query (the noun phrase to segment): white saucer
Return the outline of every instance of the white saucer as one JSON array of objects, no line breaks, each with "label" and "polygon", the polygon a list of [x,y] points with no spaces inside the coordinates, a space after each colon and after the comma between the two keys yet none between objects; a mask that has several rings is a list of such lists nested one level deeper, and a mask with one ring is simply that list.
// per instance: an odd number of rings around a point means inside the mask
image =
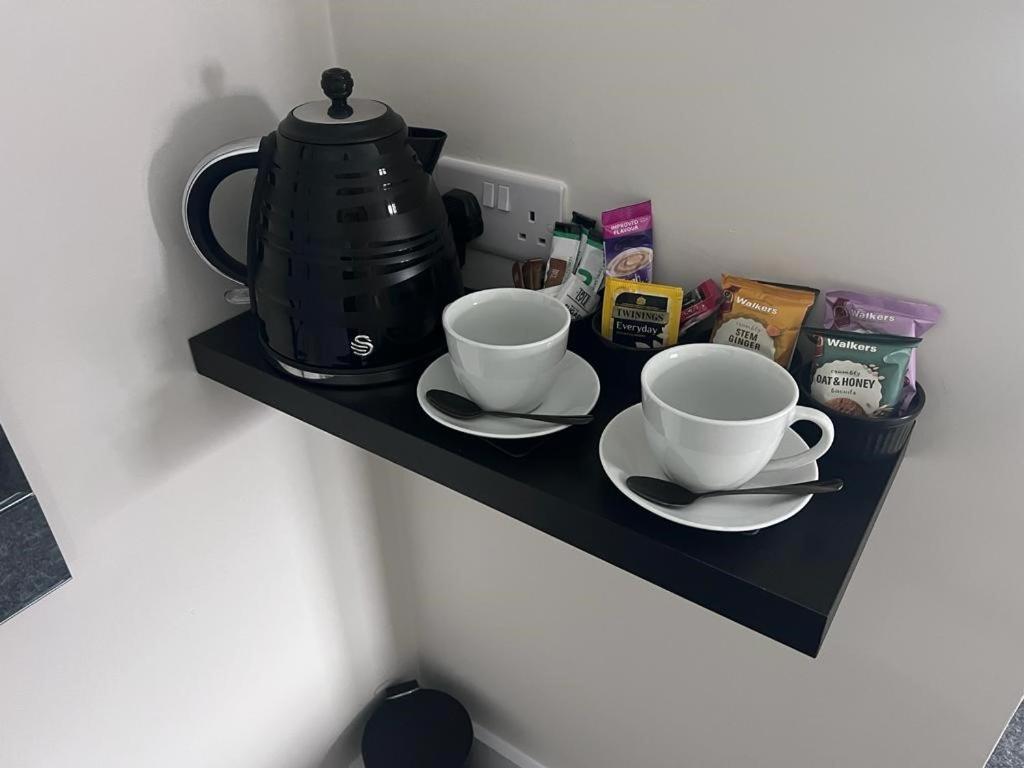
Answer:
[{"label": "white saucer", "polygon": [[[416,393],[419,404],[426,414],[436,421],[454,430],[481,437],[500,439],[518,439],[543,436],[565,429],[569,426],[522,419],[483,416],[472,420],[461,420],[445,415],[427,402],[425,395],[429,389],[441,389],[464,396],[468,395],[455,376],[449,355],[445,354],[433,362],[423,373],[418,381]],[[559,366],[555,381],[547,396],[535,410],[539,414],[566,415],[580,415],[589,413],[597,401],[600,390],[599,378],[593,368],[582,358],[568,350]]]},{"label": "white saucer", "polygon": [[[608,477],[623,494],[645,509],[671,521],[692,527],[721,532],[739,532],[757,530],[782,522],[793,516],[808,503],[812,495],[794,496],[729,496],[701,499],[686,507],[667,507],[641,498],[626,486],[626,479],[632,475],[644,475],[668,479],[649,447],[645,436],[641,404],[637,403],[621,412],[609,422],[602,435],[599,448],[601,463]],[[816,462],[795,469],[762,472],[742,487],[759,487],[817,480],[819,475]],[[806,443],[793,431],[788,429],[774,458],[792,456],[808,448]]]}]

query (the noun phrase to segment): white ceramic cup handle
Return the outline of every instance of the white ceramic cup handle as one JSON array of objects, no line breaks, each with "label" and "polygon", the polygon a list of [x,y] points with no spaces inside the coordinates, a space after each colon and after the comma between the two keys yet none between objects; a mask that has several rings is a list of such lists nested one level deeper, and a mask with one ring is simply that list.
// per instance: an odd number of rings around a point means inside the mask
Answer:
[{"label": "white ceramic cup handle", "polygon": [[821,438],[815,445],[793,456],[769,461],[763,471],[786,470],[803,466],[815,461],[824,455],[831,448],[834,438],[834,427],[829,417],[824,413],[818,410],[802,406],[796,406],[790,418],[790,424],[803,420],[810,421],[818,425],[822,432]]}]

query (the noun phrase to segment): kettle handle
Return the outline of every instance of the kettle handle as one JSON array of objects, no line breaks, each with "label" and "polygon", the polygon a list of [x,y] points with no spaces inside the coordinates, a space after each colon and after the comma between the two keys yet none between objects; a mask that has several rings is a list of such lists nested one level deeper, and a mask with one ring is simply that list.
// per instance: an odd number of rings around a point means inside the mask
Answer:
[{"label": "kettle handle", "polygon": [[215,190],[224,179],[241,170],[258,169],[261,137],[254,137],[229,143],[213,151],[200,161],[190,175],[185,187],[182,202],[182,213],[185,229],[191,244],[195,250],[209,266],[232,281],[245,284],[247,276],[246,261],[237,259],[228,254],[215,237],[210,218],[210,205]]}]

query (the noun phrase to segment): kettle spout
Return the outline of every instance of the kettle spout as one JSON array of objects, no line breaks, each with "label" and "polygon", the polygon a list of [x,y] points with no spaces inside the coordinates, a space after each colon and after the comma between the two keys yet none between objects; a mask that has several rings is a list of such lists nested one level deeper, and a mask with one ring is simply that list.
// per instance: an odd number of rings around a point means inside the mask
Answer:
[{"label": "kettle spout", "polygon": [[447,136],[445,132],[435,129],[408,127],[408,143],[417,156],[423,168],[428,174],[432,173],[441,154]]}]

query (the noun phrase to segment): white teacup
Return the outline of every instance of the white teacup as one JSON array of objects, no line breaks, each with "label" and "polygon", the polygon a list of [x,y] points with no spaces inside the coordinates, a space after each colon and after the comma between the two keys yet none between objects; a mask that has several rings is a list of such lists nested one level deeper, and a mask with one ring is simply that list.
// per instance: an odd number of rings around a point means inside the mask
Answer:
[{"label": "white teacup", "polygon": [[570,323],[569,312],[561,301],[536,291],[517,288],[497,288],[471,293],[449,304],[443,312],[442,322],[455,375],[473,400],[487,410],[527,412],[537,407],[553,385],[557,370],[565,354]]},{"label": "white teacup", "polygon": [[[835,437],[832,422],[823,412],[797,405],[798,387],[788,372],[774,361],[750,350],[718,344],[693,344],[669,348],[650,359],[641,372],[642,406],[647,440],[669,478],[697,492],[738,488],[762,471],[795,468],[815,461],[828,451]],[[812,421],[822,429],[822,437],[814,446],[792,457],[772,459],[788,427],[798,420]]]}]

